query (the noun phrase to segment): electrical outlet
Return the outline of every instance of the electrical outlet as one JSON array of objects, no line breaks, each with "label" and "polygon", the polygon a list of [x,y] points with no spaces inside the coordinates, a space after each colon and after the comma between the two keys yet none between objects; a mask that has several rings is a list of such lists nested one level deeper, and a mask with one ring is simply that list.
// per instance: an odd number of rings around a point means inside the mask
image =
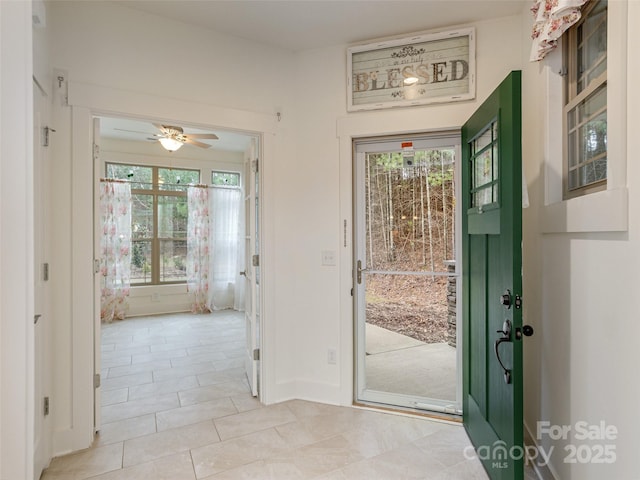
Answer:
[{"label": "electrical outlet", "polygon": [[151,297],[151,301],[154,302],[159,302],[160,300],[160,298],[159,293],[155,292],[154,292]]},{"label": "electrical outlet", "polygon": [[321,252],[322,264],[324,266],[335,266],[336,264],[336,252],[332,250],[326,250]]},{"label": "electrical outlet", "polygon": [[337,362],[337,353],[336,349],[332,348],[328,349],[328,355],[327,360],[328,358],[328,364],[330,364],[335,365]]}]

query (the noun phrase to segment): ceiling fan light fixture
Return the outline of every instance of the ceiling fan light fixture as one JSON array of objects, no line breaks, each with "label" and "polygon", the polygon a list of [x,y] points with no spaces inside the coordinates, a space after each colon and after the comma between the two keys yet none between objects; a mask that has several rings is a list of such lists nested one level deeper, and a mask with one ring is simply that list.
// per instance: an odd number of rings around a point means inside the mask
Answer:
[{"label": "ceiling fan light fixture", "polygon": [[162,137],[158,139],[161,144],[167,151],[172,152],[177,151],[183,144],[184,143],[180,141],[170,137]]}]

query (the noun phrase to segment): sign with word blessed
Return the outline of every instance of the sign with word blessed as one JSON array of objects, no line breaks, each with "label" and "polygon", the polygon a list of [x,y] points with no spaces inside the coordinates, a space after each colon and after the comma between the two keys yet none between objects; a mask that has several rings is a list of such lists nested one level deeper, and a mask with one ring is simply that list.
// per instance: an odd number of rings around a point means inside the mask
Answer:
[{"label": "sign with word blessed", "polygon": [[348,48],[348,111],[354,111],[473,99],[475,95],[475,49],[474,28],[454,31],[423,35]]}]

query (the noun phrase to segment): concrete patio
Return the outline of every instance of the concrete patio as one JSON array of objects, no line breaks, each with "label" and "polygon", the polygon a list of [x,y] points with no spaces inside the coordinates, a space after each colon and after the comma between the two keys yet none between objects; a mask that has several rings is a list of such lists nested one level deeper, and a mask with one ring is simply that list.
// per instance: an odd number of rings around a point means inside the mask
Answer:
[{"label": "concrete patio", "polygon": [[428,344],[374,325],[366,324],[366,382],[369,389],[455,402],[456,397],[456,349],[445,343]]}]

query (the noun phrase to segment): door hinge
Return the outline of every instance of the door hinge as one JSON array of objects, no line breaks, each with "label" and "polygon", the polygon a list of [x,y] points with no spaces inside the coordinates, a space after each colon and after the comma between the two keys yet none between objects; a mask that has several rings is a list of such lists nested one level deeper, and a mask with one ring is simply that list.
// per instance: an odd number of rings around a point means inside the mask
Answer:
[{"label": "door hinge", "polygon": [[255,159],[252,163],[252,169],[254,173],[258,173],[259,171],[259,159]]},{"label": "door hinge", "polygon": [[43,281],[48,281],[49,279],[49,263],[43,263]]},{"label": "door hinge", "polygon": [[43,147],[48,147],[50,142],[50,134],[51,132],[55,133],[57,131],[56,130],[47,126],[46,126],[42,128],[42,142],[41,142]]},{"label": "door hinge", "polygon": [[94,389],[96,389],[100,387],[101,385],[101,375],[99,374],[94,374]]},{"label": "door hinge", "polygon": [[260,349],[257,348],[253,350],[253,360],[258,361],[260,360]]},{"label": "door hinge", "polygon": [[101,265],[100,259],[94,259],[94,274],[98,274],[100,271],[100,263]]},{"label": "door hinge", "polygon": [[49,415],[50,411],[50,398],[47,396],[45,396],[43,402],[43,410],[44,416],[45,416]]},{"label": "door hinge", "polygon": [[259,259],[259,255],[253,255],[252,258],[252,266],[257,267],[261,266],[260,265]]},{"label": "door hinge", "polygon": [[94,160],[98,160],[99,159],[100,151],[100,146],[94,143],[93,146],[93,158]]}]

